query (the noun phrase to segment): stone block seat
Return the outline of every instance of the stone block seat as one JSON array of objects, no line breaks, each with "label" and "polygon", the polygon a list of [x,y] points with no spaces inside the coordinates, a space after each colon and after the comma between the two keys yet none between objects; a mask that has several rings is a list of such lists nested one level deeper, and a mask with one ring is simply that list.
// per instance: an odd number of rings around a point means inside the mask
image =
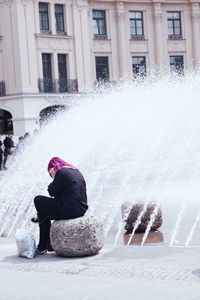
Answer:
[{"label": "stone block seat", "polygon": [[104,243],[104,228],[102,223],[95,218],[90,216],[84,216],[79,218],[74,219],[66,220],[53,221],[50,231],[50,238],[51,244],[56,253],[61,256],[72,257],[76,257],[93,255],[98,253],[103,247]]}]

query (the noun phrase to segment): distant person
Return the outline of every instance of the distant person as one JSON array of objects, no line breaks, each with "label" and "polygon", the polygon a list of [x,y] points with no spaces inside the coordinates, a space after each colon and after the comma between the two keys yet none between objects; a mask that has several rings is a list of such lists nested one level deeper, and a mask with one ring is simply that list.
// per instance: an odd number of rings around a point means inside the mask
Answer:
[{"label": "distant person", "polygon": [[30,139],[30,137],[31,137],[29,132],[26,132],[24,135],[24,139],[27,140],[25,139]]},{"label": "distant person", "polygon": [[40,235],[39,239],[39,243],[37,247],[37,253],[41,254],[45,254],[48,250],[52,250],[50,243],[50,232],[51,220],[73,219],[76,218],[81,217],[84,215],[88,208],[87,202],[86,185],[84,178],[80,171],[75,167],[68,163],[57,157],[53,157],[50,161],[47,169],[49,174],[53,179],[52,183],[49,184],[48,189],[49,195],[52,197],[42,196],[40,195],[35,197],[34,201],[35,207],[37,211],[39,222]]},{"label": "distant person", "polygon": [[24,148],[24,144],[23,141],[24,141],[24,137],[22,136],[20,136],[18,142],[16,146],[15,153],[15,154],[19,153],[23,153],[22,152]]},{"label": "distant person", "polygon": [[9,155],[11,155],[14,147],[14,144],[12,139],[13,135],[12,134],[8,134],[4,140],[3,142],[4,146],[4,156],[3,165],[3,169],[7,169],[6,164],[7,160]]},{"label": "distant person", "polygon": [[25,133],[23,139],[24,137],[23,141],[24,145],[25,146],[31,143],[31,136],[29,132],[27,132]]},{"label": "distant person", "polygon": [[1,140],[0,141],[0,170],[2,170],[3,154],[3,144]]},{"label": "distant person", "polygon": [[33,132],[34,136],[37,136],[39,134],[39,130],[37,128],[33,130],[35,131]]}]

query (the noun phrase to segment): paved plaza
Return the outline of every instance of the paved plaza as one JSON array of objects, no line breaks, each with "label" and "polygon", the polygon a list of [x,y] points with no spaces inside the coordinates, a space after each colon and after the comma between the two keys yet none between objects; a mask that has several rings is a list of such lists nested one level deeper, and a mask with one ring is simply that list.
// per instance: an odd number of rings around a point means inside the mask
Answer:
[{"label": "paved plaza", "polygon": [[100,300],[117,299],[122,300],[126,299],[175,300],[200,300],[200,248],[167,247],[155,245],[135,246],[125,246],[121,244],[114,248],[112,244],[107,243],[101,252],[95,256],[80,258],[65,258],[59,257],[52,253],[45,255],[38,256],[31,260],[18,257],[14,239],[6,238],[0,238],[0,300],[30,300],[34,299],[41,300],[65,299],[74,300]]}]

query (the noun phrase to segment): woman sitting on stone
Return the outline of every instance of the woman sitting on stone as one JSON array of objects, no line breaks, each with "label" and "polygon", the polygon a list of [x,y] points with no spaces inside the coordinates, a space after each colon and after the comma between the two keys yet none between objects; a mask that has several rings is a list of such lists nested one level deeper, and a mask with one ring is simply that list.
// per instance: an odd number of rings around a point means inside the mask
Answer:
[{"label": "woman sitting on stone", "polygon": [[84,178],[80,171],[77,168],[57,157],[53,157],[50,161],[47,168],[50,175],[53,179],[52,183],[48,187],[48,192],[51,197],[41,196],[36,196],[34,200],[35,207],[37,211],[39,224],[40,233],[39,242],[37,249],[37,253],[44,254],[49,250],[51,250],[50,239],[50,232],[51,220],[55,220],[70,219],[81,217],[84,215],[88,208],[87,202],[86,185]]}]

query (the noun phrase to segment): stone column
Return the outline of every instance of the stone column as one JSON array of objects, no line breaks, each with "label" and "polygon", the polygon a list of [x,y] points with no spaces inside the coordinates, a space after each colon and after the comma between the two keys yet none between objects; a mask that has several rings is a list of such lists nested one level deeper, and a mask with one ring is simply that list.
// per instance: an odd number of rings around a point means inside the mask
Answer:
[{"label": "stone column", "polygon": [[162,8],[161,3],[155,3],[154,6],[154,19],[155,37],[155,50],[156,58],[155,62],[157,67],[161,70],[163,69],[163,46],[162,42],[163,38],[162,27]]},{"label": "stone column", "polygon": [[84,90],[84,79],[83,68],[82,49],[81,28],[80,19],[80,12],[74,0],[72,4],[73,16],[73,28],[74,36],[75,54],[75,62],[77,73],[77,77],[79,90],[80,92],[83,88]]},{"label": "stone column", "polygon": [[86,90],[89,89],[91,89],[93,85],[92,74],[91,66],[92,62],[91,53],[91,37],[89,29],[89,11],[88,2],[86,1],[83,6],[81,16],[81,22],[82,34],[83,54],[84,74],[85,80],[85,84]]},{"label": "stone column", "polygon": [[38,3],[40,2],[36,1],[34,3],[34,7],[35,23],[35,33],[38,34],[40,33],[40,27],[39,12],[39,7]]},{"label": "stone column", "polygon": [[59,79],[58,68],[58,57],[56,52],[54,52],[52,56],[54,57],[52,57],[53,63],[53,74],[52,74],[54,79]]},{"label": "stone column", "polygon": [[65,9],[65,31],[67,32],[69,47],[70,50],[68,54],[68,64],[67,66],[69,67],[68,72],[68,78],[71,79],[77,79],[76,72],[75,53],[74,45],[74,41],[73,36],[74,36],[73,27],[73,13],[71,4],[67,3],[66,2]]},{"label": "stone column", "polygon": [[199,20],[200,18],[199,5],[198,3],[193,3],[192,6],[192,21],[193,39],[193,50],[194,64],[194,68],[196,69],[200,67],[200,27],[199,29],[200,24]]},{"label": "stone column", "polygon": [[1,28],[3,36],[8,37],[2,44],[2,47],[4,56],[5,72],[5,76],[6,86],[8,87],[7,92],[9,94],[32,93],[36,93],[38,90],[38,86],[37,82],[38,76],[37,63],[37,57],[35,35],[34,3],[32,1],[24,0],[22,1],[11,1],[5,4],[4,9],[2,8],[4,12],[5,18],[1,23]]},{"label": "stone column", "polygon": [[119,76],[121,76],[122,77],[127,75],[128,73],[127,54],[126,47],[126,43],[125,24],[125,13],[124,2],[118,2],[117,5],[117,23],[118,41],[118,46],[119,64]]},{"label": "stone column", "polygon": [[52,31],[52,35],[55,35],[56,33],[56,28],[55,15],[54,2],[50,2],[49,13],[49,19],[50,31]]},{"label": "stone column", "polygon": [[73,18],[72,5],[68,3],[66,3],[64,7],[64,11],[65,21],[64,19],[65,27],[65,32],[67,32],[67,36],[72,36],[73,34]]},{"label": "stone column", "polygon": [[38,61],[38,70],[39,74],[38,75],[41,80],[43,77],[43,69],[42,56],[42,52],[38,51],[37,55]]},{"label": "stone column", "polygon": [[91,58],[90,37],[88,27],[88,8],[87,1],[83,2],[83,1],[78,0],[75,2],[74,0],[72,5],[73,9],[73,25],[75,52],[75,58],[77,74],[79,92],[84,92],[91,88],[93,84],[91,74]]}]

